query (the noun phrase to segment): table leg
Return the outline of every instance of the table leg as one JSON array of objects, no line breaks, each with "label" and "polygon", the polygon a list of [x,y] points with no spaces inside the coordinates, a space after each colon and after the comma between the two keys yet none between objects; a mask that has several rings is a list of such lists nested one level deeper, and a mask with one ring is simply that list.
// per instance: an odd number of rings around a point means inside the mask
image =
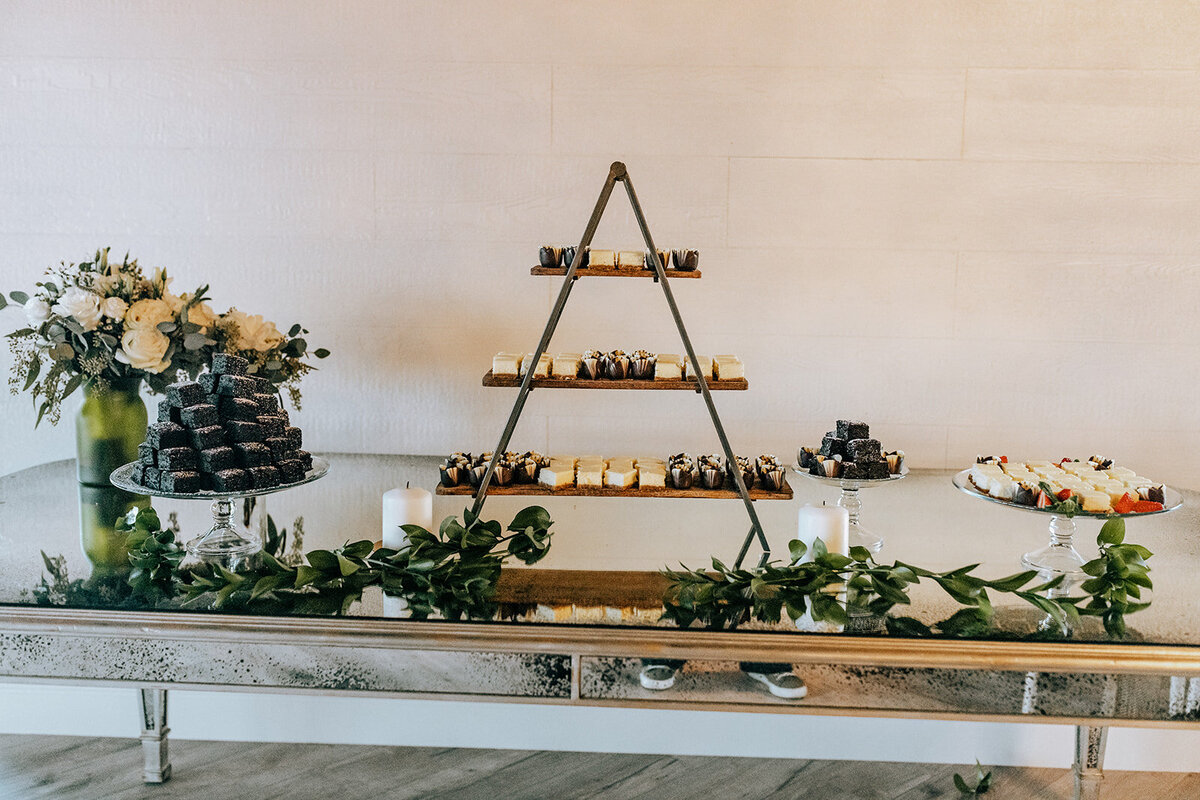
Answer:
[{"label": "table leg", "polygon": [[1076,726],[1076,753],[1073,767],[1075,776],[1075,800],[1099,800],[1101,784],[1103,777],[1103,765],[1108,729],[1103,726]]},{"label": "table leg", "polygon": [[170,779],[171,769],[168,753],[167,700],[167,689],[139,689],[139,696],[141,719],[141,733],[140,737],[144,762],[143,769],[143,778],[145,783],[152,784],[162,783]]}]

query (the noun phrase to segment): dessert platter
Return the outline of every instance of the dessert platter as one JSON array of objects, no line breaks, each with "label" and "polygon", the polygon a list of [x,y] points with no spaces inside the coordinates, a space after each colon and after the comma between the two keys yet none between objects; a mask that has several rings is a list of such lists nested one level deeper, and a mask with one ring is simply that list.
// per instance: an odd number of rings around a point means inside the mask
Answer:
[{"label": "dessert platter", "polygon": [[212,499],[213,528],[188,542],[187,551],[196,558],[232,567],[261,550],[262,543],[256,533],[234,526],[231,520],[233,499],[271,494],[315,481],[328,473],[328,462],[301,449],[302,432],[293,425],[267,380],[246,374],[247,361],[231,354],[214,355],[211,370],[194,381],[172,384],[158,407],[158,419],[147,427],[146,441],[139,446],[139,460],[119,467],[110,475],[110,482],[119,489],[139,494],[174,499]]},{"label": "dessert platter", "polygon": [[862,504],[858,494],[859,490],[900,480],[908,475],[904,451],[884,451],[879,441],[870,437],[869,424],[855,420],[836,420],[835,429],[826,433],[819,448],[802,447],[798,452],[797,464],[792,467],[795,472],[817,482],[836,487],[842,490],[836,505],[847,509],[849,516],[849,546],[861,546],[873,553],[879,552],[883,545],[883,537],[864,528],[859,521]]},{"label": "dessert platter", "polygon": [[[610,277],[656,277],[657,273],[649,251],[597,249],[589,247],[584,248],[578,259],[576,275],[584,275]],[[697,250],[679,249],[675,250],[658,250],[657,254],[665,273],[670,277],[693,278],[702,277],[698,267],[699,254]],[[573,246],[542,246],[539,251],[539,264],[531,269],[531,275],[565,275],[576,256],[577,247]]]},{"label": "dessert platter", "polygon": [[1082,575],[1080,568],[1086,561],[1072,545],[1076,518],[1111,519],[1153,515],[1174,511],[1182,505],[1182,497],[1179,492],[1101,456],[1079,459],[1064,458],[1056,462],[1038,460],[1021,462],[1011,461],[1005,456],[979,456],[974,466],[955,474],[953,484],[967,495],[1019,510],[1050,515],[1050,542],[1048,546],[1022,555],[1022,562],[1026,567],[1048,573],[1078,577]]},{"label": "dessert platter", "polygon": [[[684,452],[665,459],[656,457],[546,456],[533,451],[518,453],[509,451],[496,461],[489,490],[491,494],[615,497],[739,498],[733,471],[734,465],[752,499],[789,499],[793,496],[782,466],[776,456],[765,454],[753,460],[735,455],[735,465],[727,464],[723,457],[713,454],[694,457]],[[487,452],[477,455],[455,453],[441,463],[438,495],[473,495],[482,482],[494,454]]]},{"label": "dessert platter", "polygon": [[[656,353],[643,349],[628,352],[618,349],[607,351],[589,349],[579,353],[566,352],[553,354],[545,353],[535,361],[532,353],[499,352],[493,358],[492,369],[483,377],[483,385],[491,387],[519,387],[523,378],[532,368],[533,374],[532,386],[541,387],[592,389],[697,389],[697,373],[687,357],[671,353]],[[698,356],[700,372],[711,390],[744,390],[748,388],[743,361],[735,355]]]}]

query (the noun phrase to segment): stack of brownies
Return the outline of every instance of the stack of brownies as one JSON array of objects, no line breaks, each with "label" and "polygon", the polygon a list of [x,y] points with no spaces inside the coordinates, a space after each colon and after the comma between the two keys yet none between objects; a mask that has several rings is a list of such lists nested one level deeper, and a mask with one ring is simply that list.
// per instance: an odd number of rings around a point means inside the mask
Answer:
[{"label": "stack of brownies", "polygon": [[249,363],[236,355],[214,355],[210,372],[200,375],[198,381],[172,384],[158,407],[158,421],[149,425],[145,442],[139,446],[139,462],[132,476],[142,486],[165,492],[186,494],[204,491],[231,493],[262,490],[302,480],[312,467],[312,456],[301,448],[301,430],[292,426],[269,380],[245,374]]}]

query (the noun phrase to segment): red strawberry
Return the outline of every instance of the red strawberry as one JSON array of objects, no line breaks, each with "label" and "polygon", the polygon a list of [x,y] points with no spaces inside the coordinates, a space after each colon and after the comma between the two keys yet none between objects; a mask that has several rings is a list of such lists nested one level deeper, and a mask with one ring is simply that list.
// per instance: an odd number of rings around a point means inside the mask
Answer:
[{"label": "red strawberry", "polygon": [[1143,513],[1161,511],[1164,507],[1162,503],[1151,501],[1145,501],[1139,500],[1133,504],[1133,512],[1138,513]]},{"label": "red strawberry", "polygon": [[1051,506],[1052,502],[1047,494],[1043,491],[1039,491],[1035,501],[1035,506],[1038,508],[1046,508]]},{"label": "red strawberry", "polygon": [[1056,496],[1060,501],[1064,501],[1072,497],[1073,493],[1070,489],[1063,489],[1057,493]]},{"label": "red strawberry", "polygon": [[1137,502],[1129,493],[1125,493],[1122,497],[1113,504],[1113,508],[1116,513],[1123,514],[1127,514],[1133,511]]},{"label": "red strawberry", "polygon": [[1007,456],[1003,455],[1000,458],[1000,462],[1003,463],[1008,463],[1008,459]]}]

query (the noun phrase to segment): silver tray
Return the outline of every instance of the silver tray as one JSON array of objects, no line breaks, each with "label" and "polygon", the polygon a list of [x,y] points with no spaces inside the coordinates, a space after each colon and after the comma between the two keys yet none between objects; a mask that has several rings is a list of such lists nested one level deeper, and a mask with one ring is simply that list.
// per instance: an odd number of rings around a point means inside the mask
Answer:
[{"label": "silver tray", "polygon": [[894,482],[907,477],[909,468],[905,467],[899,474],[891,474],[887,478],[877,479],[855,479],[833,478],[811,474],[807,469],[801,469],[797,463],[791,466],[795,473],[811,480],[840,488],[844,490],[856,491],[860,489]]},{"label": "silver tray", "polygon": [[249,489],[237,492],[221,493],[205,490],[193,493],[175,493],[161,491],[135,482],[132,478],[132,472],[139,462],[132,462],[119,467],[110,474],[110,481],[115,487],[132,493],[163,498],[205,500],[234,499],[267,495],[286,490],[313,482],[325,476],[329,470],[329,462],[324,458],[313,456],[313,468],[300,480],[262,489]]},{"label": "silver tray", "polygon": [[[970,469],[959,471],[953,478],[954,485],[965,494],[1018,510],[1056,516],[1063,516],[1062,512],[1055,511],[1051,508],[1040,508],[1022,505],[1006,500],[993,497],[979,490],[971,481],[969,477]],[[1121,514],[1114,511],[1104,512],[1089,512],[1079,511],[1071,516],[1077,518],[1089,518],[1098,519],[1146,517],[1171,512],[1182,506],[1183,502],[1182,496],[1179,492],[1164,485],[1164,501],[1162,510],[1146,512],[1133,512]]]}]

